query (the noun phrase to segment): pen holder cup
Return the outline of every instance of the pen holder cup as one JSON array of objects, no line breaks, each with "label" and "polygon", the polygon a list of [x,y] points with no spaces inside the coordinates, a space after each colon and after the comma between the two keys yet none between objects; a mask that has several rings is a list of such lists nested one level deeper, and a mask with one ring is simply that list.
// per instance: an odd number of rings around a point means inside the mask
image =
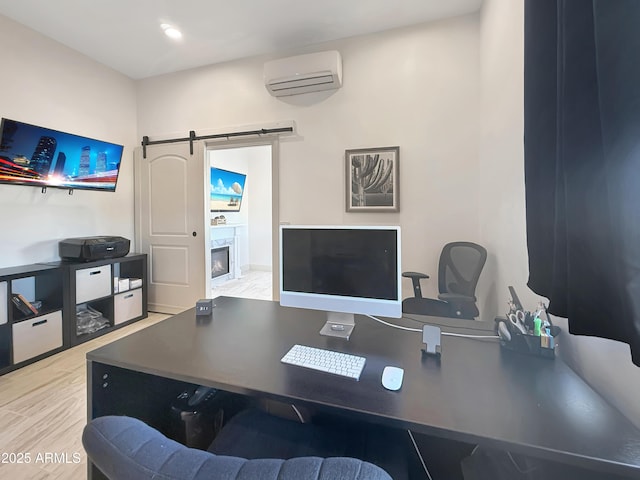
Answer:
[{"label": "pen holder cup", "polygon": [[496,325],[496,331],[499,332],[499,324],[502,323],[509,329],[510,338],[506,338],[500,333],[500,343],[503,348],[517,352],[553,359],[555,358],[555,348],[557,344],[555,338],[559,332],[559,327],[554,327],[556,335],[542,335],[526,334],[522,333],[515,328],[511,326],[509,321],[504,318],[498,317],[495,319]]}]

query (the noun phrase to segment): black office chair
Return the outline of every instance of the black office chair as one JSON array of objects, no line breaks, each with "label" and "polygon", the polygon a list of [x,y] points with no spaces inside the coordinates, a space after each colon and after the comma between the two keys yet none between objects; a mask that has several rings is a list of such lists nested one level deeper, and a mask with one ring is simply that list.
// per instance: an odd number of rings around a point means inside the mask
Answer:
[{"label": "black office chair", "polygon": [[438,272],[438,286],[439,292],[438,299],[423,298],[419,280],[429,278],[429,276],[418,272],[402,272],[404,277],[411,278],[414,292],[414,297],[405,298],[402,303],[402,309],[404,313],[468,319],[473,319],[479,315],[476,303],[475,290],[487,257],[487,252],[485,248],[472,242],[453,242],[445,245],[440,256]]}]

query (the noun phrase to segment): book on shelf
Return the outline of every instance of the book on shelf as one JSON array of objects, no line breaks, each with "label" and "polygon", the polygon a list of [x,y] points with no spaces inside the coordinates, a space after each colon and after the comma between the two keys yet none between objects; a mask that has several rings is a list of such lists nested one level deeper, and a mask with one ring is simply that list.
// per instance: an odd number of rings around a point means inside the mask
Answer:
[{"label": "book on shelf", "polygon": [[15,306],[25,315],[32,315],[30,314],[38,315],[38,310],[22,295],[18,293],[12,295],[11,299]]}]

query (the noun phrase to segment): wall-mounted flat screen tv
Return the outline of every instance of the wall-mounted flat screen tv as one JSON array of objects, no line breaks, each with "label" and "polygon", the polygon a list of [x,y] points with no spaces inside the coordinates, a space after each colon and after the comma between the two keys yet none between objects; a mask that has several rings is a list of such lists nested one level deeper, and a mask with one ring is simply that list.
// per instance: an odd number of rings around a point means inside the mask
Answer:
[{"label": "wall-mounted flat screen tv", "polygon": [[245,188],[246,174],[226,170],[218,168],[212,167],[210,171],[210,181],[211,185],[210,202],[210,208],[212,212],[239,212]]},{"label": "wall-mounted flat screen tv", "polygon": [[72,189],[115,191],[123,150],[123,146],[28,124],[4,118],[0,126],[0,183]]}]

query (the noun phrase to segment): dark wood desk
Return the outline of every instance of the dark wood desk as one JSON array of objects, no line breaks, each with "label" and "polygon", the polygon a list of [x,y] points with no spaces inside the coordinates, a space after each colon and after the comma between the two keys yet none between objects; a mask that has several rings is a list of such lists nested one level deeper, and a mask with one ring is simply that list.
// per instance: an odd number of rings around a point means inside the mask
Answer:
[{"label": "dark wood desk", "polygon": [[[153,423],[168,411],[165,399],[178,392],[182,382],[205,385],[240,394],[307,403],[373,422],[475,444],[482,444],[599,471],[631,476],[640,475],[640,431],[585,383],[563,361],[533,357],[502,350],[496,341],[443,336],[441,359],[423,355],[421,334],[395,329],[361,316],[356,316],[356,328],[349,341],[317,334],[326,320],[323,312],[281,307],[275,302],[220,297],[216,301],[213,318],[208,321],[197,320],[193,309],[88,353],[88,400],[89,418],[110,414],[131,414]],[[282,364],[279,359],[296,343],[364,355],[368,360],[358,381]],[[446,326],[445,331],[482,335],[493,326],[484,323],[431,318]],[[395,393],[381,387],[381,372],[385,365],[398,365],[405,370],[403,388]],[[420,328],[418,323],[403,318],[402,325]]]}]

